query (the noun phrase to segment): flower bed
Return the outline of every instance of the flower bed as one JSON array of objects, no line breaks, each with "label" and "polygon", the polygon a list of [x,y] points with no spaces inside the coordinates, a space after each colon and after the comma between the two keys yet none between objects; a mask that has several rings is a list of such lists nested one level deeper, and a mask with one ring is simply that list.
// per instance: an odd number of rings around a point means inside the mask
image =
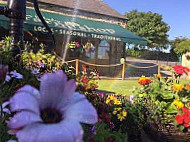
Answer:
[{"label": "flower bed", "polygon": [[90,71],[87,67],[83,67],[84,70],[77,77],[74,73],[74,68],[66,64],[62,64],[61,60],[53,52],[52,54],[46,53],[42,45],[40,50],[36,53],[27,48],[23,54],[15,58],[11,56],[10,49],[10,40],[8,37],[0,51],[0,57],[2,57],[2,63],[0,66],[0,108],[0,141],[4,142],[11,139],[23,142],[50,142],[54,141],[69,142],[81,141],[82,139],[86,142],[105,142],[126,141],[138,142],[140,138],[139,122],[143,119],[139,115],[139,110],[136,106],[132,104],[122,95],[99,93],[96,90],[98,85],[96,80],[100,76],[96,70]]},{"label": "flower bed", "polygon": [[138,96],[134,99],[134,103],[141,108],[142,115],[144,115],[144,121],[146,124],[144,126],[147,133],[151,134],[151,137],[155,136],[157,139],[157,141],[162,141],[183,142],[190,141],[190,98],[190,84],[180,84],[180,77],[184,74],[188,74],[189,69],[180,65],[178,65],[173,67],[173,71],[175,75],[175,79],[168,78],[164,78],[159,74],[150,79],[143,76],[139,79],[139,83],[142,87],[141,89],[137,89],[134,93]]}]

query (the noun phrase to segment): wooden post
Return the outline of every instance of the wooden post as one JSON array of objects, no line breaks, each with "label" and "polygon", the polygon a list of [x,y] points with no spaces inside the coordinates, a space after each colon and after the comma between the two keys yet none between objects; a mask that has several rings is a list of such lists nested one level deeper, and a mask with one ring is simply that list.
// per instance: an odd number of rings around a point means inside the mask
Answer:
[{"label": "wooden post", "polygon": [[161,66],[162,65],[158,64],[158,74],[162,73],[161,72]]},{"label": "wooden post", "polygon": [[122,80],[125,80],[125,73],[126,63],[124,61],[122,71]]},{"label": "wooden post", "polygon": [[76,59],[76,75],[80,74],[79,73],[79,59]]}]

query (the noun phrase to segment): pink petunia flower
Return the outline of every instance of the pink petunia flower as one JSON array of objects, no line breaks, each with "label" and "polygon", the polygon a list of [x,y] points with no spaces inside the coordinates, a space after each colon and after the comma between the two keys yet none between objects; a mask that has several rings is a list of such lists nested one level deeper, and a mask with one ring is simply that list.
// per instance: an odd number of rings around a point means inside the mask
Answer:
[{"label": "pink petunia flower", "polygon": [[76,85],[74,80],[67,80],[67,76],[62,71],[58,71],[50,74],[45,74],[41,79],[40,91],[39,91],[31,86],[27,85],[22,88],[10,99],[10,103],[11,111],[17,112],[14,116],[8,123],[8,127],[11,129],[8,133],[16,134],[19,142],[80,142],[83,137],[83,130],[80,124],[81,121],[82,123],[95,124],[97,121],[97,113],[95,109],[92,105],[86,98],[85,95],[80,94],[75,92]]}]

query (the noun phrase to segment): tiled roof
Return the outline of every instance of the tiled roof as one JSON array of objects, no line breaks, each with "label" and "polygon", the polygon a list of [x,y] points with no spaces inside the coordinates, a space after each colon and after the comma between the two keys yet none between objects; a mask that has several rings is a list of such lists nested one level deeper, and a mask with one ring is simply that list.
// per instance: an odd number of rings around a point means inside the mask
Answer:
[{"label": "tiled roof", "polygon": [[38,0],[41,2],[57,5],[67,7],[76,9],[81,10],[89,11],[90,12],[97,13],[105,15],[107,15],[120,18],[125,19],[124,16],[123,16],[119,13],[110,7],[101,0]]}]

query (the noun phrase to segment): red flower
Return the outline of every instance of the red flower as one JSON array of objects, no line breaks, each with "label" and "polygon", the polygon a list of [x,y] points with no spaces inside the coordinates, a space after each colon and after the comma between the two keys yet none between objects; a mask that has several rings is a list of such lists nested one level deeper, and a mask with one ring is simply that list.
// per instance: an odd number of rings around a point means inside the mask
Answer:
[{"label": "red flower", "polygon": [[114,142],[116,141],[110,138],[106,138],[105,142]]},{"label": "red flower", "polygon": [[90,67],[86,65],[82,65],[83,70],[86,74],[87,73],[87,69]]},{"label": "red flower", "polygon": [[108,123],[112,122],[111,121],[111,117],[110,119],[109,115],[104,112],[102,112],[102,116],[104,120]]},{"label": "red flower", "polygon": [[182,110],[184,113],[190,113],[188,109],[188,108],[183,107]]},{"label": "red flower", "polygon": [[183,116],[184,120],[185,123],[189,123],[190,121],[190,114],[189,113],[185,113]]},{"label": "red flower", "polygon": [[82,82],[83,84],[87,84],[89,80],[87,76],[83,76],[82,78]]},{"label": "red flower", "polygon": [[183,75],[185,72],[186,76],[190,70],[189,68],[185,67],[184,67],[181,65],[177,65],[173,67],[174,70],[176,74],[181,75]]},{"label": "red flower", "polygon": [[14,90],[15,92],[24,86],[26,84],[17,84],[14,88]]},{"label": "red flower", "polygon": [[175,118],[175,119],[178,124],[182,124],[184,119],[183,120],[183,115],[179,115],[179,113]]},{"label": "red flower", "polygon": [[92,137],[86,142],[96,142],[96,140]]},{"label": "red flower", "polygon": [[186,128],[190,126],[187,122],[186,124],[185,122],[184,127],[186,127]]},{"label": "red flower", "polygon": [[141,76],[139,79],[138,83],[140,83],[138,84],[145,86],[143,85],[147,85],[151,83],[151,80],[150,79],[145,77],[146,76]]}]

